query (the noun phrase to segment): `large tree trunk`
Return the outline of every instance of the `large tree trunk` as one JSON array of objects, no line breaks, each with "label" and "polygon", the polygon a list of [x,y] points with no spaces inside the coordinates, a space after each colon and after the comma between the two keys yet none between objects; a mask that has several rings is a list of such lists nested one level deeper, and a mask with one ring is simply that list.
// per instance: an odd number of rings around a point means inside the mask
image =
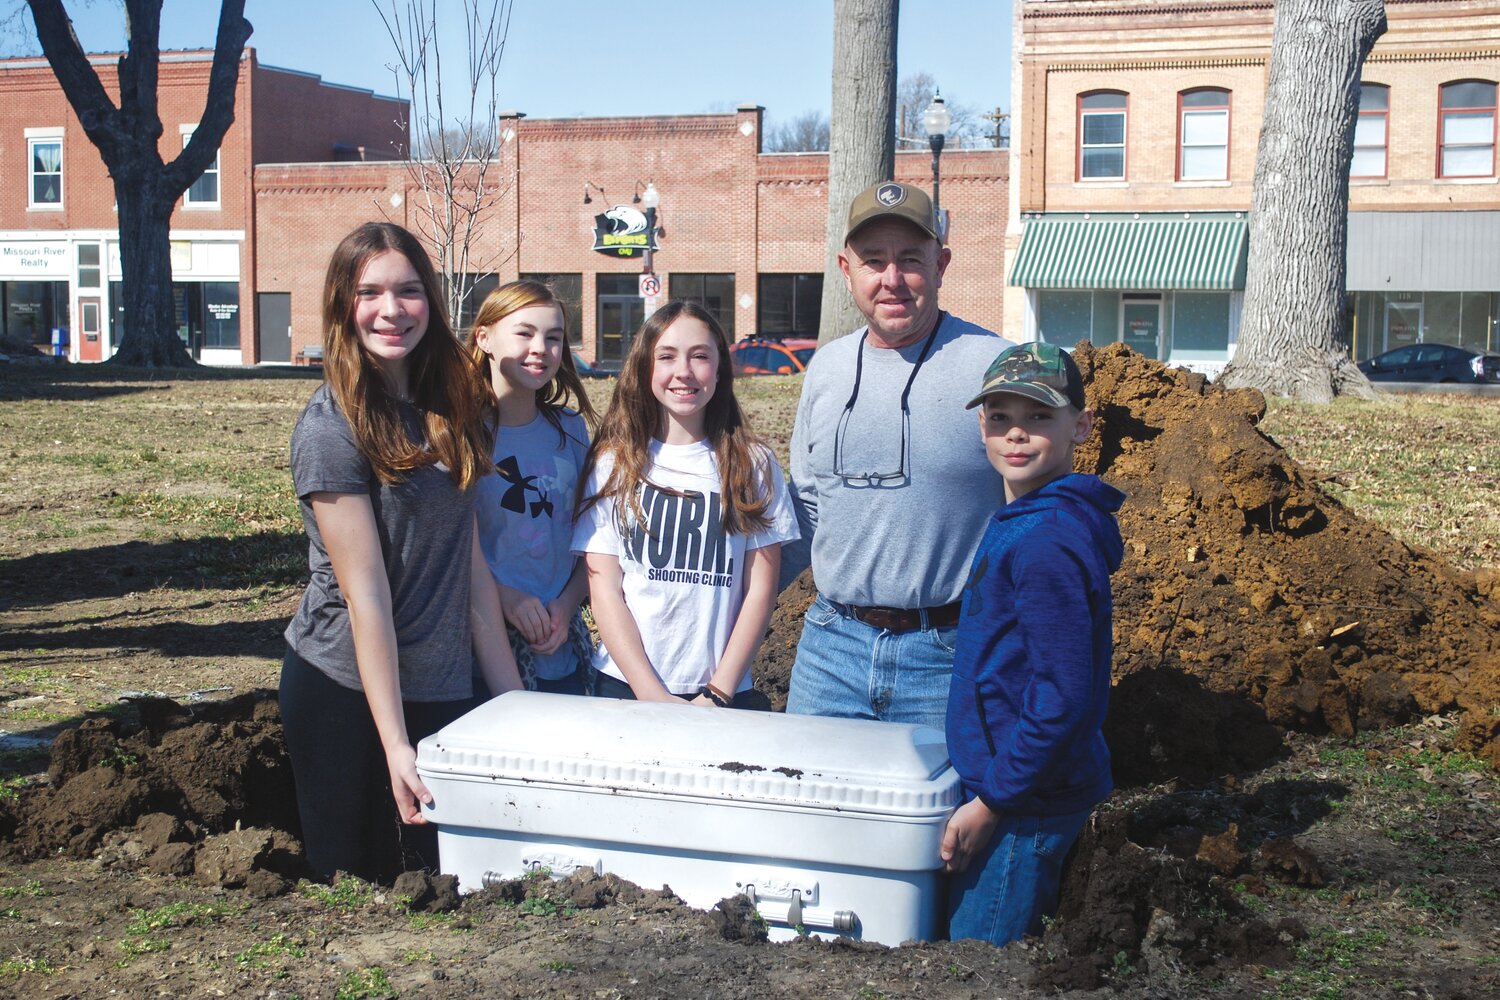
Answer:
[{"label": "large tree trunk", "polygon": [[163,162],[158,146],[163,129],[158,110],[159,34],[162,0],[124,0],[128,49],[118,62],[120,105],[113,104],[82,48],[60,0],[27,0],[43,51],[89,139],[96,146],[114,181],[119,224],[125,324],[113,363],[150,367],[185,367],[195,364],[176,332],[170,259],[170,219],[178,198],[212,164],[227,129],[232,124],[240,58],[253,28],[243,16],[245,0],[223,0],[204,109],[189,141],[171,162]]},{"label": "large tree trunk", "polygon": [[1337,394],[1372,395],[1372,388],[1338,341],[1344,320],[1347,237],[1348,183],[1363,61],[1387,26],[1383,0],[1277,0],[1263,127],[1258,148],[1253,189],[1246,291],[1238,349],[1218,383],[1308,401],[1327,402]]},{"label": "large tree trunk", "polygon": [[183,340],[177,335],[170,255],[170,219],[176,199],[163,202],[154,192],[141,190],[141,185],[116,181],[125,329],[112,363],[141,367],[189,367],[195,364]]},{"label": "large tree trunk", "polygon": [[836,259],[842,247],[849,204],[860,191],[881,180],[894,179],[894,142],[893,115],[895,103],[898,0],[835,0],[832,105],[829,155],[827,248],[818,340],[821,345],[851,332],[863,322],[841,278]]}]

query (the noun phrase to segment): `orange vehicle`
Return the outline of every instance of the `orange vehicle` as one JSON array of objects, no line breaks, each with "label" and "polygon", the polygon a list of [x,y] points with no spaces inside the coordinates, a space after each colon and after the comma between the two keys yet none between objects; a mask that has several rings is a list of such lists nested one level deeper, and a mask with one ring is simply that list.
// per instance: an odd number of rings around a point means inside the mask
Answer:
[{"label": "orange vehicle", "polygon": [[817,340],[808,338],[793,338],[779,339],[752,337],[731,344],[730,353],[735,375],[775,375],[804,372],[817,346]]}]

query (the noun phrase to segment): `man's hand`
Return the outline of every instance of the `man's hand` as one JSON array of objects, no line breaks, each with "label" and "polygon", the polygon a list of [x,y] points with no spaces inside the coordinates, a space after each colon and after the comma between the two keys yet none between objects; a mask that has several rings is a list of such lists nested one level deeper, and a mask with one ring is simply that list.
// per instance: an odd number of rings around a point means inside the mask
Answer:
[{"label": "man's hand", "polygon": [[940,850],[945,872],[955,873],[964,871],[988,844],[1000,817],[981,800],[976,798],[961,806],[950,818],[943,835]]}]

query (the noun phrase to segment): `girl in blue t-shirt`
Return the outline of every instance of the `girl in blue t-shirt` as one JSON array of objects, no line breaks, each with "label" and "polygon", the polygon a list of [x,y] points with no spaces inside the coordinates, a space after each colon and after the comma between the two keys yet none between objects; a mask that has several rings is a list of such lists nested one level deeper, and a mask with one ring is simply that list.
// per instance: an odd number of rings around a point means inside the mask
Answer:
[{"label": "girl in blue t-shirt", "polygon": [[523,279],[499,287],[480,306],[470,337],[470,355],[493,392],[495,428],[493,458],[496,474],[481,481],[477,512],[481,546],[498,585],[512,648],[527,689],[559,693],[587,693],[593,644],[578,609],[589,591],[582,562],[570,552],[577,481],[589,443],[589,426],[598,420],[575,368],[567,342],[565,308],[548,285]]}]

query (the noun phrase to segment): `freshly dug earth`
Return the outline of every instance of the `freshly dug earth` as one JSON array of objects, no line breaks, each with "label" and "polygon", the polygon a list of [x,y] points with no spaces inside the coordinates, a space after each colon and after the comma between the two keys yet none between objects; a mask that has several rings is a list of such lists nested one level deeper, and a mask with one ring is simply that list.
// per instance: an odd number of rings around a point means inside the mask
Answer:
[{"label": "freshly dug earth", "polygon": [[[1097,420],[1095,434],[1074,454],[1076,471],[1095,473],[1128,495],[1118,517],[1127,552],[1112,581],[1115,604],[1115,684],[1108,731],[1117,781],[1125,784],[1204,779],[1262,764],[1281,751],[1280,728],[1343,735],[1437,713],[1463,712],[1460,745],[1500,767],[1500,611],[1496,573],[1465,574],[1434,555],[1413,549],[1324,494],[1279,445],[1256,429],[1266,407],[1255,390],[1223,391],[1194,374],[1143,357],[1118,344],[1097,350],[1084,343],[1075,352]],[[757,682],[781,708],[803,614],[814,593],[807,577],[784,594],[757,670]]]},{"label": "freshly dug earth", "polygon": [[[262,691],[208,704],[145,699],[66,731],[54,743],[47,779],[1,801],[0,960],[0,991],[33,996],[173,995],[336,996],[1010,996],[1103,990],[1119,996],[1339,996],[1351,988],[1366,996],[1492,996],[1499,988],[1500,782],[1463,748],[1500,764],[1494,577],[1473,578],[1405,546],[1328,498],[1257,426],[1264,405],[1254,393],[1226,393],[1118,347],[1095,350],[1077,350],[1100,428],[1077,462],[1128,493],[1120,518],[1128,555],[1116,578],[1116,683],[1108,732],[1121,788],[1090,822],[1069,869],[1058,920],[1041,940],[999,950],[971,942],[883,947],[809,941],[770,947],[741,902],[704,914],[611,877],[510,883],[458,900],[450,880],[408,876],[394,888],[306,884],[275,696]],[[806,577],[784,595],[756,669],[759,686],[779,709],[811,587]],[[66,590],[62,572],[43,585]]]}]

